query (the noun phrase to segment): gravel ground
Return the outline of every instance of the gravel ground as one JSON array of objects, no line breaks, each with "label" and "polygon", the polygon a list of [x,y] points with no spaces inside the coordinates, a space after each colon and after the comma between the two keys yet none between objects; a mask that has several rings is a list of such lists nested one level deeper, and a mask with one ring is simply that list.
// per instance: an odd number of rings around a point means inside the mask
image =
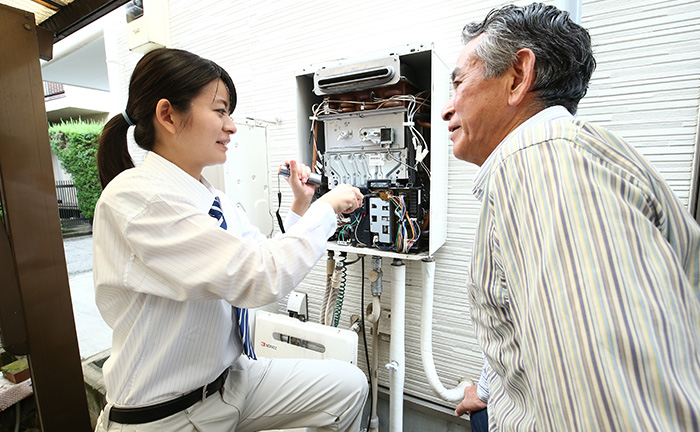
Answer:
[{"label": "gravel ground", "polygon": [[92,271],[92,235],[86,235],[77,237],[67,238],[63,240],[64,244],[64,248],[69,278],[83,273]]}]

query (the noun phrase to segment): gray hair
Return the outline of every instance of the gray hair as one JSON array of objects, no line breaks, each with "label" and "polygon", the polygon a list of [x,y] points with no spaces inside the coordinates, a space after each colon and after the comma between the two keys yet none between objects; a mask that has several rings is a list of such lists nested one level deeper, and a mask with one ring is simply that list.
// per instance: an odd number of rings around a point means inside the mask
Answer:
[{"label": "gray hair", "polygon": [[561,11],[555,7],[537,3],[521,7],[511,5],[492,10],[482,22],[475,22],[465,25],[462,34],[462,40],[465,44],[483,34],[484,36],[475,51],[476,57],[484,62],[485,78],[500,77],[516,60],[516,53],[522,49],[530,49],[535,55],[535,79],[532,90],[545,107],[561,105],[575,115],[580,100],[586,94],[590,78],[596,65],[591,46],[591,39],[587,30],[570,20],[568,12]]}]

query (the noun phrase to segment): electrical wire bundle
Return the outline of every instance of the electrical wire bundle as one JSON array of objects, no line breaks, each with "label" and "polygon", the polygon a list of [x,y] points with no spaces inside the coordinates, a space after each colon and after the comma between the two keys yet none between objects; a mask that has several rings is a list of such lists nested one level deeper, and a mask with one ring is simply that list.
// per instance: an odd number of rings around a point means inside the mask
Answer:
[{"label": "electrical wire bundle", "polygon": [[407,209],[404,197],[404,195],[395,196],[393,195],[388,195],[388,199],[395,205],[395,215],[397,216],[396,233],[395,241],[393,247],[396,252],[407,253],[414,245],[420,236],[420,229],[416,222],[411,218]]},{"label": "electrical wire bundle", "polygon": [[354,220],[350,221],[347,219],[344,220],[339,218],[339,224],[341,227],[338,233],[338,242],[342,244],[348,244],[351,242],[351,238],[356,230],[356,226],[358,225],[361,218],[361,212],[358,212]]},{"label": "electrical wire bundle", "polygon": [[312,106],[312,112],[315,117],[322,114],[337,114],[347,112],[341,109],[333,108],[333,105],[356,105],[360,111],[375,109],[380,109],[388,105],[393,106],[397,103],[402,102],[407,102],[407,111],[412,112],[411,117],[423,106],[429,107],[428,99],[424,98],[425,92],[422,92],[417,95],[405,94],[407,95],[394,95],[387,98],[372,97],[371,100],[348,100],[332,99],[328,96],[320,103]]},{"label": "electrical wire bundle", "polygon": [[[430,181],[431,175],[426,158],[430,150],[427,139],[422,134],[423,128],[431,126],[423,122],[422,112],[431,106],[429,92],[421,92],[414,94],[402,94],[406,90],[390,89],[376,89],[369,91],[325,96],[321,102],[312,105],[311,128],[309,141],[313,148],[314,159],[312,164],[316,173],[323,173],[325,169],[323,161],[325,157],[317,146],[319,122],[323,123],[324,116],[402,107],[405,111],[403,125],[405,132],[405,142],[402,150],[387,146],[378,150],[370,146],[370,150],[366,150],[367,143],[362,140],[339,147],[334,147],[333,151],[358,152],[368,151],[374,155],[385,154],[386,161],[393,161],[397,164],[390,164],[390,173],[371,173],[367,167],[367,175],[373,178],[388,178],[391,173],[402,166],[419,174],[415,181]],[[408,253],[419,240],[422,231],[416,215],[412,218],[409,213],[406,201],[407,197],[402,194],[393,195],[390,187],[383,194],[382,200],[391,202],[395,216],[391,228],[392,238],[380,243],[377,237],[365,238],[367,228],[360,228],[364,219],[369,214],[363,212],[339,219],[339,229],[337,233],[337,243],[345,245],[370,246],[400,253]],[[341,178],[352,178],[352,167],[347,168],[341,164],[338,168],[336,163],[333,167]],[[406,151],[408,145],[408,160],[404,160],[401,151]],[[326,310],[331,313],[331,303]],[[361,241],[361,236],[366,242]]]},{"label": "electrical wire bundle", "polygon": [[[315,122],[320,114],[336,114],[345,112],[341,110],[332,108],[331,104],[344,104],[357,105],[362,109],[369,106],[373,109],[379,109],[388,104],[394,104],[398,102],[406,103],[406,116],[408,129],[411,134],[411,142],[414,148],[416,156],[416,162],[414,166],[408,165],[397,159],[387,151],[388,157],[416,171],[419,166],[425,171],[430,179],[430,170],[424,162],[424,159],[428,152],[428,145],[425,139],[415,126],[415,115],[424,107],[429,107],[429,99],[423,97],[426,92],[422,92],[417,95],[405,94],[407,95],[395,95],[388,98],[374,98],[370,101],[335,100],[327,97],[319,104],[313,105],[312,110],[313,114],[312,121],[312,135],[311,140],[314,146],[314,153],[316,153]],[[359,146],[365,143],[358,143]]]},{"label": "electrical wire bundle", "polygon": [[430,179],[430,172],[427,166],[423,161],[428,152],[428,146],[426,141],[422,134],[415,128],[415,115],[423,105],[428,106],[426,99],[410,96],[413,98],[409,103],[407,109],[407,118],[410,132],[412,136],[412,144],[414,147],[416,158],[416,164],[414,169],[417,169],[419,165],[424,169]]}]

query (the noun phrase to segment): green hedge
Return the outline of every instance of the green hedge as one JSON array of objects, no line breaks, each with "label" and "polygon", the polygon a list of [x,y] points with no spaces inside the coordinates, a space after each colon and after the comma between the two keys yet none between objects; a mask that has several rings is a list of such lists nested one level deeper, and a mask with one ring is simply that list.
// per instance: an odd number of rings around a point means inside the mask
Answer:
[{"label": "green hedge", "polygon": [[100,195],[101,191],[97,165],[97,156],[98,140],[104,126],[102,122],[75,120],[49,126],[49,136],[52,149],[62,163],[64,168],[72,177],[77,193],[80,210],[86,218],[92,220],[96,203]]}]

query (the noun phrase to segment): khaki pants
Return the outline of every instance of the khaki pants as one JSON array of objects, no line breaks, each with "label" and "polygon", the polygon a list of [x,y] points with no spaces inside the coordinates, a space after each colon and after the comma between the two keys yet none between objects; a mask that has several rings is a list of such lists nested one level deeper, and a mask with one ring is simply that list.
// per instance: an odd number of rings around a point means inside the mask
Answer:
[{"label": "khaki pants", "polygon": [[237,364],[231,367],[222,394],[215,394],[183,411],[159,421],[135,425],[124,425],[108,421],[107,413],[112,404],[107,405],[99,416],[96,432],[133,431],[147,431],[250,432],[264,430],[309,427],[340,431],[359,431],[362,410],[368,391],[366,377],[355,365],[335,360],[267,359],[250,360],[242,355]]}]

